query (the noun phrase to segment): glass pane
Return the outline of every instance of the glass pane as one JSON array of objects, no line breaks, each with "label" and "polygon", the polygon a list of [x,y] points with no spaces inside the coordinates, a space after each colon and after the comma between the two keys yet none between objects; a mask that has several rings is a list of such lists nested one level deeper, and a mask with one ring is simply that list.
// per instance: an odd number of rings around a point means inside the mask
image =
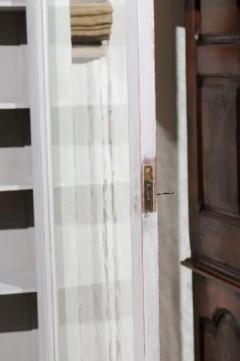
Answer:
[{"label": "glass pane", "polygon": [[80,0],[72,2],[65,0],[48,0],[48,27],[50,88],[53,179],[54,189],[55,250],[58,318],[57,323],[59,361],[130,361],[135,360],[134,348],[133,285],[132,269],[133,265],[130,212],[129,138],[127,61],[126,0],[113,0],[109,2],[98,0]]}]

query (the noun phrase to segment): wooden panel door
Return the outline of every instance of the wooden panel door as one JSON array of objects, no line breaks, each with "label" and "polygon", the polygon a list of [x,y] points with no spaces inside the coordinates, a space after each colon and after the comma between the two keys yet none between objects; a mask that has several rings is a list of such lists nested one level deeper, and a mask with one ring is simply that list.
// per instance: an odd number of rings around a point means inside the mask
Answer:
[{"label": "wooden panel door", "polygon": [[184,262],[194,270],[193,281],[195,324],[196,361],[239,361],[240,347],[240,164],[240,19],[240,2],[236,0],[187,0],[187,58],[188,112],[189,163],[190,225],[192,259]]}]

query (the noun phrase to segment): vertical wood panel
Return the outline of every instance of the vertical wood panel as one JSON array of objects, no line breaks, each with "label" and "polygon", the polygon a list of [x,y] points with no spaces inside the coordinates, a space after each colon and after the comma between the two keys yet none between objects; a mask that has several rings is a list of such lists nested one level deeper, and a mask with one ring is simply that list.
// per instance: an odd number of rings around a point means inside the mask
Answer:
[{"label": "vertical wood panel", "polygon": [[201,18],[201,32],[205,34],[231,34],[239,32],[239,2],[236,0],[200,0]]}]

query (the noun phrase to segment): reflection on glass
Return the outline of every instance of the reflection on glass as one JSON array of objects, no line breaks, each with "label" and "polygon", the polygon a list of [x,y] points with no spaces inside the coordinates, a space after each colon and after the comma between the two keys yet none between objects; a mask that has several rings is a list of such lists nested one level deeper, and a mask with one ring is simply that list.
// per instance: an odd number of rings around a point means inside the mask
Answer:
[{"label": "reflection on glass", "polygon": [[128,120],[127,65],[125,13],[125,0],[112,0],[111,4],[105,1],[96,0],[88,1],[49,0],[49,46],[50,50],[52,150],[54,187],[56,265],[58,296],[59,361],[134,361],[133,340],[132,269],[132,254],[130,220]]}]

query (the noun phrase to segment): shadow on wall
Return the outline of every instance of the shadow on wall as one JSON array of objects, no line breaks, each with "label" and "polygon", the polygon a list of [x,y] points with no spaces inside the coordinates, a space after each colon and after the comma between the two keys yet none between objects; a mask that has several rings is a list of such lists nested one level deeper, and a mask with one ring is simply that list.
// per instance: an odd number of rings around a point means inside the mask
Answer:
[{"label": "shadow on wall", "polygon": [[[155,0],[156,48],[156,83],[157,105],[157,155],[158,177],[158,192],[175,192],[174,196],[161,197],[158,202],[159,210],[159,252],[160,274],[160,314],[161,340],[161,361],[193,361],[192,343],[191,276],[187,271],[182,271],[180,267],[180,259],[187,256],[189,251],[187,201],[187,175],[186,152],[186,123],[185,104],[179,107],[177,93],[177,75],[176,28],[183,27],[185,22],[184,7],[184,0]],[[185,72],[180,75],[184,87]],[[182,237],[184,238],[185,246],[182,245]]]}]

